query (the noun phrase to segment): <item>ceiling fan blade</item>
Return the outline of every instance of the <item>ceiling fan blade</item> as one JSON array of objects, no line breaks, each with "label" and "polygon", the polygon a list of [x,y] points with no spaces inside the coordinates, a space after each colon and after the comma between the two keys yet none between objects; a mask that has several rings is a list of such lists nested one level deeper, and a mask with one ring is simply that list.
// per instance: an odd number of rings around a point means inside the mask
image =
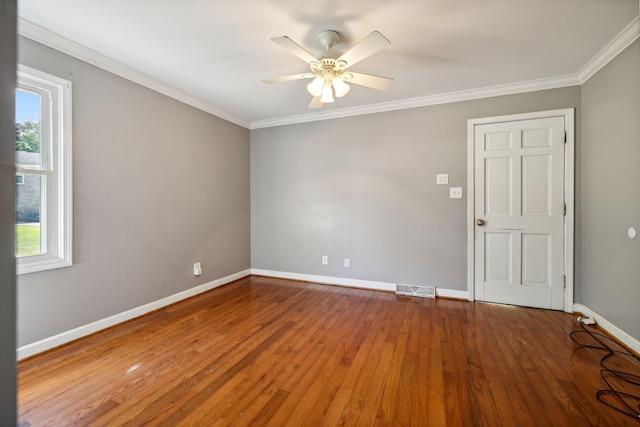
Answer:
[{"label": "ceiling fan blade", "polygon": [[312,73],[302,73],[304,74],[299,74],[272,78],[261,80],[265,83],[277,83],[284,82],[301,79],[312,78],[316,76]]},{"label": "ceiling fan blade", "polygon": [[352,83],[363,86],[379,90],[386,90],[393,81],[393,79],[385,77],[382,77],[366,74],[351,72],[347,72],[343,75],[343,79],[348,83]]},{"label": "ceiling fan blade", "polygon": [[283,36],[279,37],[275,37],[271,39],[274,42],[287,50],[304,61],[310,64],[314,62],[318,63],[318,60],[306,50],[299,45],[294,41],[287,36]]},{"label": "ceiling fan blade", "polygon": [[341,61],[345,61],[349,67],[374,54],[386,47],[390,45],[390,41],[377,31],[371,33],[352,48],[337,59],[336,62]]},{"label": "ceiling fan blade", "polygon": [[320,101],[320,98],[322,97],[313,97],[308,107],[310,109],[317,109],[322,108],[324,104]]}]

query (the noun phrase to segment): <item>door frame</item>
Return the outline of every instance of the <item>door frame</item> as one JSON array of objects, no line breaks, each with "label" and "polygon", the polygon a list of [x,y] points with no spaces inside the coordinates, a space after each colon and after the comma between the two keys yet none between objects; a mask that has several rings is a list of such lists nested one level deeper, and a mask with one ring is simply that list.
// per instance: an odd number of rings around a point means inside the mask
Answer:
[{"label": "door frame", "polygon": [[574,213],[575,159],[574,155],[575,147],[575,117],[574,108],[561,109],[491,117],[468,119],[468,137],[467,198],[467,288],[469,301],[475,301],[475,184],[475,126],[494,123],[556,117],[563,117],[565,121],[566,141],[564,148],[564,200],[566,204],[566,215],[564,219],[564,252],[563,268],[565,276],[565,286],[563,296],[563,302],[564,312],[573,313],[574,279]]}]

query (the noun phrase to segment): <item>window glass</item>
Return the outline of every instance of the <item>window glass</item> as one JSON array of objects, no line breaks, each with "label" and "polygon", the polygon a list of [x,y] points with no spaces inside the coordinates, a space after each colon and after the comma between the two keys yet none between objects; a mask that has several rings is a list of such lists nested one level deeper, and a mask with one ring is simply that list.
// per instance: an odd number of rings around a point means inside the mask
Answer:
[{"label": "window glass", "polygon": [[42,165],[41,140],[41,95],[21,89],[16,89],[16,166],[31,169],[40,169]]},{"label": "window glass", "polygon": [[53,75],[18,64],[16,98],[15,137],[16,196],[15,253],[17,258],[16,267],[17,275],[70,266],[72,262],[72,211],[71,82]]},{"label": "window glass", "polygon": [[46,178],[45,176],[33,174],[23,173],[23,184],[16,184],[16,254],[18,257],[25,256],[38,255],[44,253],[41,217],[42,210],[42,192],[46,185],[42,183]]},{"label": "window glass", "polygon": [[[43,190],[47,186],[42,184],[46,176],[27,173],[21,173],[16,176],[16,253],[18,257],[43,254],[43,239],[41,217],[43,210]],[[42,170],[41,111],[41,95],[17,88],[16,93],[16,149],[15,158],[16,166],[20,171],[31,170]]]}]

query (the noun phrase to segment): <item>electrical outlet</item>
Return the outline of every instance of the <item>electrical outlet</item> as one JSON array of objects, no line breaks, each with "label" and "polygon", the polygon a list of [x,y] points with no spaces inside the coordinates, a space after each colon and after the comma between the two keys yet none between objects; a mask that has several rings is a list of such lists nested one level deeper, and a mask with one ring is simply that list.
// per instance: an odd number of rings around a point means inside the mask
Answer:
[{"label": "electrical outlet", "polygon": [[324,255],[323,257],[322,255],[322,264],[324,265],[328,265],[328,256]]},{"label": "electrical outlet", "polygon": [[345,268],[349,268],[350,266],[350,262],[349,258],[345,258],[344,261],[344,266]]},{"label": "electrical outlet", "polygon": [[199,262],[195,263],[194,262],[193,271],[194,276],[198,276],[202,275],[202,270],[201,263]]}]

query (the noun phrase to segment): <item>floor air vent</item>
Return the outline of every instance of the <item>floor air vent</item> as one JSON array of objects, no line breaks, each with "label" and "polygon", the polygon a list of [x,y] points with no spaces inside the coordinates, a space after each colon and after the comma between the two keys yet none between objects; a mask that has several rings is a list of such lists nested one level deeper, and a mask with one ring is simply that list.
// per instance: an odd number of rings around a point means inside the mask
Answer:
[{"label": "floor air vent", "polygon": [[436,292],[435,287],[424,286],[412,285],[400,284],[396,284],[396,294],[401,295],[422,297],[429,298],[436,298]]}]

